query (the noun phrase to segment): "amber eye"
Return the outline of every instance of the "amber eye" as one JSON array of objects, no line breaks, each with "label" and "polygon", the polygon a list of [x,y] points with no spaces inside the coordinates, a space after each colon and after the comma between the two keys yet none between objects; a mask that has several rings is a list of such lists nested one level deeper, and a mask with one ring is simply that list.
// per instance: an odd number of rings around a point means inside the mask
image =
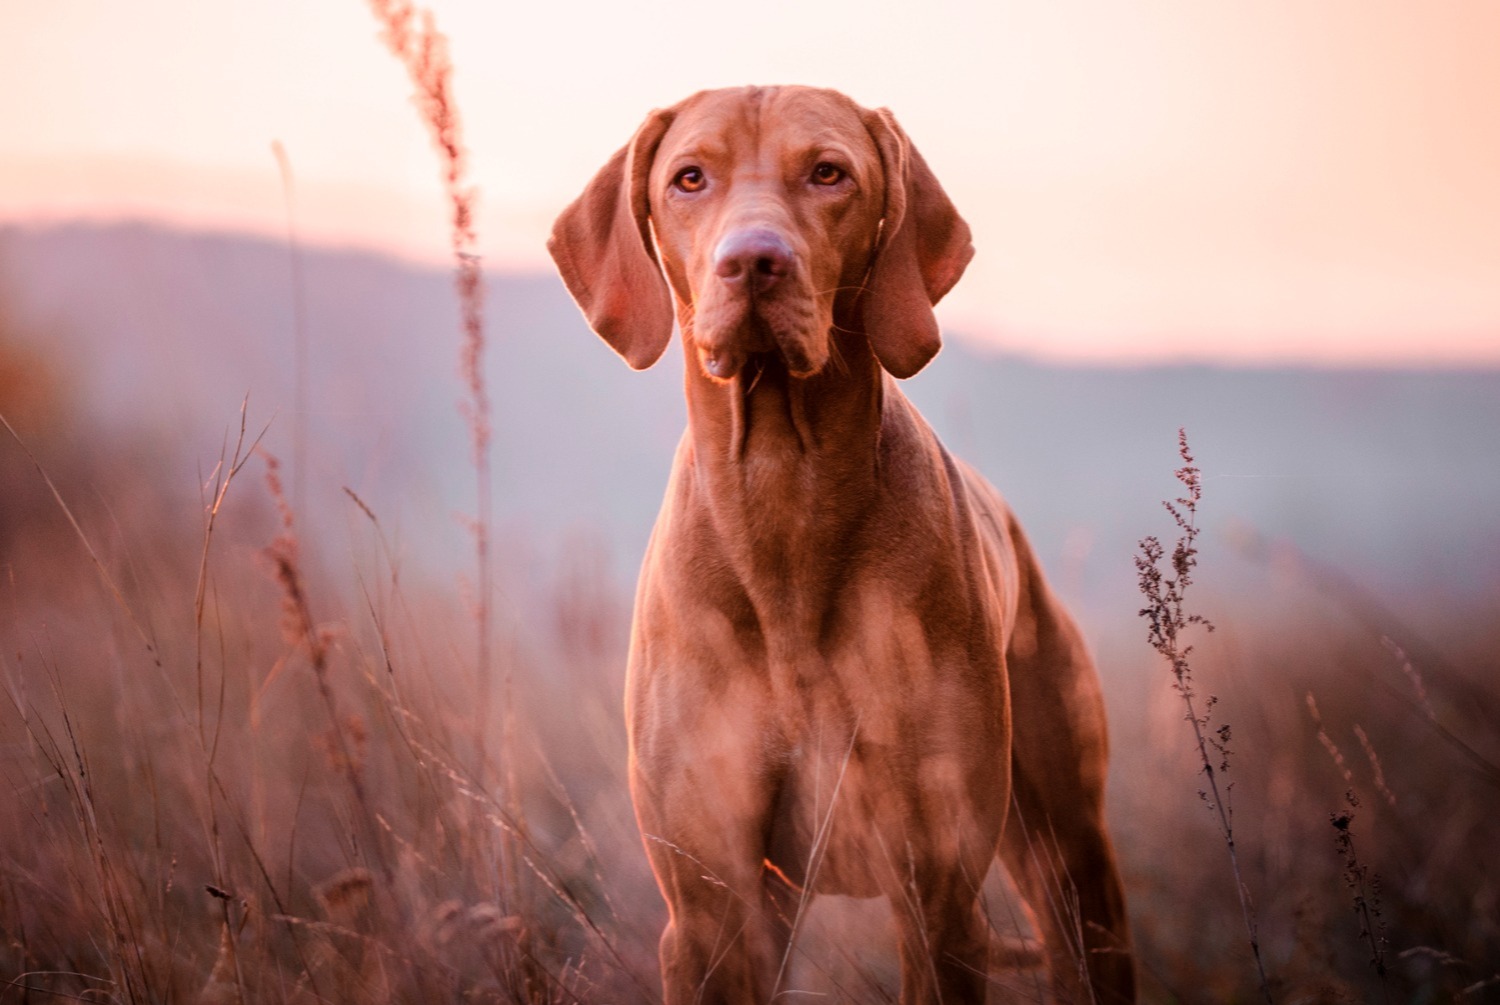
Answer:
[{"label": "amber eye", "polygon": [[689,193],[698,191],[706,186],[706,178],[702,170],[694,165],[682,169],[674,177],[672,183],[678,190]]},{"label": "amber eye", "polygon": [[835,185],[846,177],[846,172],[834,164],[827,162],[821,162],[816,165],[812,173],[811,179],[815,184],[827,186]]}]

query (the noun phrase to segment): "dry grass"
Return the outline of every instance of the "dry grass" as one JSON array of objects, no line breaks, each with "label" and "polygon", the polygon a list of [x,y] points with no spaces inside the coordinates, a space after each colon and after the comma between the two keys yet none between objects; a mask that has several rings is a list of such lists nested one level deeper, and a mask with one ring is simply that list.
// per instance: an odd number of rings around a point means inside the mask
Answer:
[{"label": "dry grass", "polygon": [[[1117,792],[1113,807],[1133,884],[1133,909],[1151,994],[1168,1000],[1381,1001],[1488,1001],[1500,998],[1500,882],[1490,858],[1500,843],[1500,821],[1490,809],[1500,795],[1499,747],[1493,728],[1500,692],[1489,675],[1500,654],[1493,613],[1477,601],[1426,630],[1448,635],[1442,646],[1380,607],[1356,585],[1285,546],[1275,549],[1241,531],[1233,553],[1218,556],[1245,571],[1235,595],[1217,597],[1219,633],[1198,638],[1199,652],[1153,627],[1152,642],[1173,665],[1173,687],[1134,695],[1115,711]],[[1181,479],[1189,490],[1173,513],[1182,532],[1171,567],[1182,586],[1196,574],[1195,524],[1202,482],[1184,441]],[[1190,622],[1159,582],[1148,604],[1179,632]],[[1234,816],[1228,816],[1228,720],[1234,720]],[[1208,700],[1188,707],[1189,737],[1178,724],[1188,693]],[[1230,850],[1231,871],[1211,854],[1216,842]],[[1229,922],[1238,904],[1246,919],[1236,940]],[[1216,733],[1207,726],[1208,706],[1225,721]],[[1193,812],[1193,789],[1213,813]],[[1426,669],[1408,655],[1407,648],[1425,653]]]},{"label": "dry grass", "polygon": [[[555,761],[582,785],[564,785],[536,736],[519,770],[528,825],[480,778],[498,775],[480,760],[491,723],[470,713],[476,667],[449,642],[466,622],[449,590],[401,586],[370,507],[350,505],[350,517],[368,527],[369,559],[337,586],[314,565],[282,499],[274,462],[255,460],[242,442],[209,484],[200,539],[153,523],[147,507],[125,520],[68,503],[78,486],[57,487],[66,517],[7,540],[1,729],[11,812],[0,825],[0,972],[16,991],[135,1001],[427,1001],[431,1000],[558,1001],[648,998],[652,963],[631,917],[621,918],[614,903],[639,901],[642,867],[604,867],[592,835],[605,835],[613,851],[632,845],[616,756],[622,744],[603,676],[602,646],[577,651],[581,637],[619,634],[618,611],[560,604],[558,630],[525,641],[550,666],[546,689],[572,688],[573,728],[590,723],[590,736]],[[547,714],[550,695],[540,688],[529,695],[548,734],[563,728]],[[517,846],[524,873],[510,882],[500,867],[504,846]],[[148,490],[125,471],[109,489],[117,499]],[[235,477],[247,463],[267,470],[268,491]],[[7,485],[25,475],[7,464]]]},{"label": "dry grass", "polygon": [[[409,4],[371,1],[390,46],[411,75],[436,142],[450,203],[463,321],[461,365],[479,489],[474,526],[478,596],[403,570],[378,516],[382,500],[346,496],[354,559],[333,560],[326,542],[303,539],[272,459],[254,451],[255,430],[232,418],[221,463],[195,487],[159,470],[150,445],[70,424],[72,410],[42,364],[0,344],[0,480],[0,778],[9,812],[0,815],[0,1002],[650,1002],[658,999],[654,945],[664,917],[627,804],[619,698],[629,602],[581,547],[538,598],[510,589],[518,613],[498,628],[488,605],[505,575],[489,556],[489,405],[480,375],[484,343],[471,205],[442,37]],[[1251,570],[1252,586],[1198,598],[1220,628],[1192,654],[1192,684],[1178,671],[1187,651],[1162,635],[1178,686],[1174,693],[1137,638],[1095,638],[1110,696],[1114,744],[1112,820],[1131,899],[1147,1001],[1500,1001],[1500,820],[1498,619],[1478,601],[1437,625],[1404,625],[1331,572],[1252,540],[1211,560]],[[835,1002],[893,1000],[892,937],[883,905],[825,898],[800,917],[785,986]],[[1184,741],[1181,703],[1199,688],[1235,726],[1233,830],[1227,790],[1210,789],[1211,816],[1194,796],[1200,775],[1218,783],[1228,759],[1198,706],[1188,711],[1198,739]],[[990,876],[988,911],[1011,946],[1027,926],[1003,877]],[[996,979],[1015,1000],[1042,1000],[1037,973],[1020,969]],[[491,679],[508,681],[501,715],[488,714]],[[1193,622],[1167,599],[1178,630]]]},{"label": "dry grass", "polygon": [[1163,504],[1180,532],[1169,558],[1158,538],[1149,535],[1140,542],[1140,555],[1135,559],[1139,588],[1147,603],[1139,613],[1149,622],[1148,643],[1165,661],[1171,673],[1173,690],[1182,698],[1199,759],[1204,786],[1197,795],[1214,818],[1227,851],[1261,993],[1267,1002],[1273,1001],[1260,948],[1257,920],[1250,891],[1246,888],[1233,829],[1233,782],[1227,780],[1231,756],[1231,725],[1212,726],[1217,697],[1211,694],[1204,700],[1195,689],[1191,659],[1194,647],[1185,637],[1195,627],[1211,633],[1215,627],[1205,616],[1188,611],[1186,597],[1197,562],[1198,508],[1202,495],[1202,472],[1194,462],[1185,430],[1179,430],[1179,454],[1184,465],[1174,473],[1187,494]]},{"label": "dry grass", "polygon": [[[0,449],[5,508],[0,525],[0,748],[9,809],[0,828],[0,1000],[245,1001],[655,1001],[655,942],[663,917],[625,797],[619,696],[629,601],[582,548],[496,645],[516,681],[515,790],[500,784],[498,723],[476,713],[472,613],[452,585],[421,581],[398,566],[373,501],[347,496],[346,520],[359,544],[354,559],[329,568],[323,543],[303,539],[239,418],[230,423],[223,462],[198,490],[163,479],[137,447],[69,427],[59,406],[46,433],[24,418],[14,424],[37,463],[7,433]],[[1195,685],[1234,726],[1234,836],[1271,994],[1276,1001],[1490,1001],[1500,990],[1500,880],[1490,861],[1499,844],[1495,620],[1476,605],[1422,631],[1373,612],[1367,599],[1291,553],[1246,540],[1234,555],[1210,529],[1206,569],[1236,564],[1249,582],[1226,596],[1199,570],[1197,609],[1213,611],[1219,629],[1192,653]],[[1097,638],[1110,694],[1115,746],[1111,811],[1129,889],[1147,1000],[1212,1002],[1262,997],[1218,827],[1201,805],[1203,754],[1183,727],[1183,702],[1137,639]],[[884,905],[830,899],[807,912],[786,985],[846,1001],[885,1001],[893,994],[892,940]],[[1026,929],[1002,877],[991,877],[990,915],[1007,938]],[[1018,1000],[1042,998],[1035,972],[996,976]]]}]

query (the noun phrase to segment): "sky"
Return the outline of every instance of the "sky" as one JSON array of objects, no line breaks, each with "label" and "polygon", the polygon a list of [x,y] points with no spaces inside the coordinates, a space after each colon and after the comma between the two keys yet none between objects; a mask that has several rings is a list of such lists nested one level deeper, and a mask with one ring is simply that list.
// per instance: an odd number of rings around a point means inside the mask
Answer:
[{"label": "sky", "polygon": [[[978,257],[940,311],[946,325],[1003,348],[1059,359],[1382,365],[1500,365],[1500,3],[1484,0],[1092,0],[899,0],[764,0],[753,5],[655,0],[530,4],[436,0],[427,5],[450,44],[472,180],[480,191],[479,243],[488,267],[550,268],[543,245],[552,219],[647,113],[702,88],[748,83],[805,83],[839,88],[867,106],[890,106],[973,228]],[[289,212],[272,143],[283,144],[293,171],[292,215],[304,243],[369,248],[422,262],[443,261],[448,241],[436,158],[410,99],[410,86],[362,0],[52,0],[0,6],[0,223],[130,219],[285,236]]]}]

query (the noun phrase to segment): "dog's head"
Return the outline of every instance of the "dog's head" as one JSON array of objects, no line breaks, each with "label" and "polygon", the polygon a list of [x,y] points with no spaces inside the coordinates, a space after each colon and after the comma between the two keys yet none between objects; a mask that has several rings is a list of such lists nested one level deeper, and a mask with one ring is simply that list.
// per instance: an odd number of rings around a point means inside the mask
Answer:
[{"label": "dog's head", "polygon": [[919,154],[887,110],[865,110],[838,92],[800,87],[706,90],[649,117],[557,220],[549,246],[566,284],[593,328],[637,370],[656,362],[671,336],[674,294],[689,348],[707,374],[720,380],[732,377],[752,353],[778,354],[793,376],[808,377],[826,366],[834,326],[863,333],[883,366],[898,378],[916,373],[938,351],[940,334],[931,308],[957,282],[973,253],[968,229]]}]

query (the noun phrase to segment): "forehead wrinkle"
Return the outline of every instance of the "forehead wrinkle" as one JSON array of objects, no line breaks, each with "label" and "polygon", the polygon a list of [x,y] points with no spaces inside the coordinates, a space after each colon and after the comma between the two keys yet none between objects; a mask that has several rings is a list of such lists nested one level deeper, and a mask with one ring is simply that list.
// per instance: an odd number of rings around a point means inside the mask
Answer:
[{"label": "forehead wrinkle", "polygon": [[684,156],[699,156],[720,161],[735,159],[737,154],[743,151],[746,139],[751,141],[750,149],[754,149],[758,128],[754,98],[759,89],[748,88],[702,92],[685,103],[663,140],[660,159],[674,159]]},{"label": "forehead wrinkle", "polygon": [[863,155],[867,156],[872,150],[855,151],[847,142],[847,134],[842,133],[835,135],[820,135],[812,137],[803,145],[808,152],[816,152],[820,154],[827,154],[851,160]]},{"label": "forehead wrinkle", "polygon": [[[716,173],[732,165],[735,176],[743,180],[777,176],[791,168],[790,159],[810,161],[821,154],[840,159],[862,183],[879,170],[879,153],[856,104],[839,93],[812,88],[772,86],[751,86],[698,93],[683,103],[661,146],[654,183],[660,186],[663,173],[694,161]],[[808,166],[798,163],[796,171]]]},{"label": "forehead wrinkle", "polygon": [[667,149],[667,156],[663,159],[670,162],[687,158],[702,159],[706,161],[722,161],[732,157],[731,146],[723,142],[722,136],[716,132],[701,131],[690,134],[679,141],[675,141]]},{"label": "forehead wrinkle", "polygon": [[750,132],[758,148],[762,137],[762,125],[765,118],[767,109],[777,94],[777,88],[757,88],[753,93],[753,99],[750,103],[750,111],[751,115]]},{"label": "forehead wrinkle", "polygon": [[808,127],[841,132],[852,129],[863,131],[863,124],[855,106],[848,98],[835,92],[812,89],[790,89],[773,96],[775,103],[782,106],[774,111],[779,116],[791,120],[808,123]]}]

